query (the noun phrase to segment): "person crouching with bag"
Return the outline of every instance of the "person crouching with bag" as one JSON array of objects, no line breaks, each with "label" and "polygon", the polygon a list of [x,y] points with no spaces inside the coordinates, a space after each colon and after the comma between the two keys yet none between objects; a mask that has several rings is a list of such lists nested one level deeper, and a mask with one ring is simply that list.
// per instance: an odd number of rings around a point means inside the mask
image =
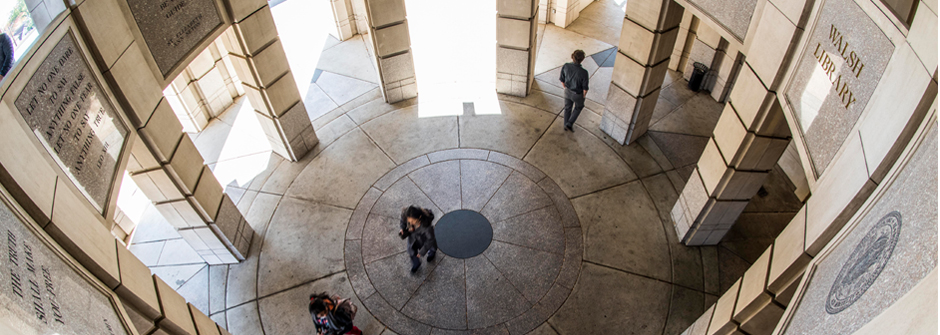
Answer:
[{"label": "person crouching with bag", "polygon": [[410,206],[402,210],[400,222],[401,229],[398,235],[403,239],[407,239],[407,250],[411,259],[412,268],[410,273],[415,273],[421,265],[420,257],[427,255],[427,261],[430,262],[434,260],[437,249],[436,239],[432,223],[434,216],[433,211],[414,206]]},{"label": "person crouching with bag", "polygon": [[362,331],[353,325],[353,321],[358,308],[348,299],[341,299],[336,295],[330,296],[324,292],[310,295],[309,311],[313,320],[318,335],[340,335],[345,334],[362,335]]}]

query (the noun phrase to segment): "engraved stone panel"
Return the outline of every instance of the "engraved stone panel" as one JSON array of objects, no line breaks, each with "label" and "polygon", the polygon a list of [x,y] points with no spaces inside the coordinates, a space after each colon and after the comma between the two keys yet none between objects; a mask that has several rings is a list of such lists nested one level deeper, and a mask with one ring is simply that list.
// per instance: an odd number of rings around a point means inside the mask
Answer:
[{"label": "engraved stone panel", "polygon": [[72,268],[27,227],[25,222],[16,217],[6,204],[2,203],[0,207],[0,248],[5,254],[0,259],[0,314],[4,318],[1,329],[19,334],[129,334],[117,313],[111,299]]},{"label": "engraved stone panel", "polygon": [[128,0],[128,4],[144,39],[161,72],[165,76],[191,51],[217,27],[223,24],[214,0]]},{"label": "engraved stone panel", "polygon": [[819,16],[801,56],[793,79],[785,91],[785,96],[804,135],[805,141],[817,175],[821,175],[835,155],[863,111],[879,81],[894,50],[894,46],[881,30],[853,0],[827,0],[822,6]]},{"label": "engraved stone panel", "polygon": [[844,236],[833,241],[837,243],[819,256],[802,292],[791,304],[796,304],[790,320],[781,334],[851,334],[869,322],[907,293],[936,267],[938,258],[937,243],[938,193],[937,164],[938,151],[936,122],[923,143],[895,180],[885,180],[889,185],[874,203],[854,226],[849,225]]},{"label": "engraved stone panel", "polygon": [[689,0],[690,3],[701,10],[707,15],[729,30],[738,40],[743,41],[747,33],[748,28],[758,0]]},{"label": "engraved stone panel", "polygon": [[117,164],[128,130],[121,120],[117,118],[117,112],[94,75],[70,31],[56,45],[33,74],[14,102],[17,109],[40,141],[72,181],[98,210],[102,210],[108,199]]}]

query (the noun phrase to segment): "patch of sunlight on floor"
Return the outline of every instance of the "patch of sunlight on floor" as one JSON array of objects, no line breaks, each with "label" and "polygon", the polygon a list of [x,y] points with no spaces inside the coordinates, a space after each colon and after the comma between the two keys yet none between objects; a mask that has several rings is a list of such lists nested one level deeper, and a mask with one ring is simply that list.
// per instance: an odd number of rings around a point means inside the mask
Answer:
[{"label": "patch of sunlight on floor", "polygon": [[256,176],[266,169],[271,158],[270,145],[266,140],[264,132],[251,104],[247,99],[243,99],[244,103],[235,106],[240,109],[228,111],[238,113],[220,154],[220,161],[215,165],[214,174],[222,186],[228,186],[245,187]]},{"label": "patch of sunlight on floor", "polygon": [[475,114],[499,114],[500,110],[495,90],[496,58],[496,8],[494,0],[469,1],[437,0],[405,0],[408,13],[408,19],[419,97],[419,117],[460,115],[464,113],[465,103],[472,103]]},{"label": "patch of sunlight on floor", "polygon": [[126,216],[135,224],[139,222],[148,206],[151,202],[139,189],[138,185],[131,179],[127,171],[125,171],[123,175],[117,201],[117,205]]},{"label": "patch of sunlight on floor", "polygon": [[329,35],[336,35],[336,28],[332,8],[329,1],[292,0],[279,3],[271,9],[277,27],[278,33],[289,62],[293,76],[302,95],[307,92],[323,47]]}]

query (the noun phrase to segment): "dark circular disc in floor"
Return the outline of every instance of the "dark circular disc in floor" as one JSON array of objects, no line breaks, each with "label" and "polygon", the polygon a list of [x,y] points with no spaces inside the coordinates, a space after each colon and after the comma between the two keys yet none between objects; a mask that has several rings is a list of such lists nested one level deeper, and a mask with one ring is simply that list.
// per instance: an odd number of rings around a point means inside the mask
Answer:
[{"label": "dark circular disc in floor", "polygon": [[469,258],[478,255],[487,249],[491,242],[493,237],[493,229],[489,221],[482,215],[476,211],[468,210],[457,210],[448,213],[441,217],[435,227],[435,233],[439,249],[447,255],[456,258]]}]

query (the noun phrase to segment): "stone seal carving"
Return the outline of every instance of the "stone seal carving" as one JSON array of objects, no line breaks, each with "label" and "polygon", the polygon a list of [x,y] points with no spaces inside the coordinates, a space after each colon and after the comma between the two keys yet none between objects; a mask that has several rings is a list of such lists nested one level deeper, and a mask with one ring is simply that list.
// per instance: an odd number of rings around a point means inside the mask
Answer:
[{"label": "stone seal carving", "polygon": [[836,314],[846,309],[861,297],[879,276],[889,260],[898,241],[902,222],[902,215],[897,211],[892,211],[879,220],[868,232],[864,238],[860,241],[840,271],[831,288],[826,303],[826,311],[830,314]]}]

